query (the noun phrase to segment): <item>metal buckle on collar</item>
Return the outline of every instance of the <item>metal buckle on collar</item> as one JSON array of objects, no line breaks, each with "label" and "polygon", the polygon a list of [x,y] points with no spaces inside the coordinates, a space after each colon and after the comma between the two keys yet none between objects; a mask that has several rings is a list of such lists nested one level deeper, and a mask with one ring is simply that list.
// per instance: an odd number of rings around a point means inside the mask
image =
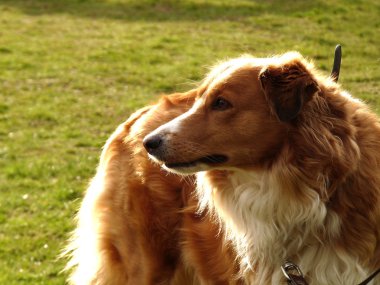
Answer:
[{"label": "metal buckle on collar", "polygon": [[293,278],[295,277],[304,278],[303,274],[299,267],[295,264],[289,261],[286,261],[281,267],[283,273],[287,280],[289,284],[294,285],[298,285],[297,281]]},{"label": "metal buckle on collar", "polygon": [[[307,285],[307,284],[306,280],[305,280],[302,272],[299,267],[295,264],[289,261],[286,261],[281,267],[283,273],[286,278],[289,285]],[[379,268],[365,280],[359,284],[357,285],[366,285],[370,283],[379,273],[380,275],[380,268]]]}]

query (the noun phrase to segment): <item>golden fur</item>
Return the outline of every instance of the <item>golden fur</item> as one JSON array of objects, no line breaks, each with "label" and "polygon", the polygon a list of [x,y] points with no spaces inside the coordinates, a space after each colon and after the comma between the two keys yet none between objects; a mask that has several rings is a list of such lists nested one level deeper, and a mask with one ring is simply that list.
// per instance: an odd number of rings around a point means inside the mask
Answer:
[{"label": "golden fur", "polygon": [[157,105],[144,108],[133,114],[126,122],[119,126],[107,142],[102,153],[96,175],[93,179],[87,191],[78,214],[78,225],[67,251],[72,256],[67,268],[71,269],[70,284],[84,285],[167,284],[238,284],[234,274],[239,270],[234,263],[234,254],[229,244],[225,242],[219,228],[205,212],[197,212],[197,200],[192,193],[194,189],[194,177],[189,177],[185,179],[162,170],[159,166],[151,163],[142,144],[143,137],[160,125],[183,113],[191,106],[195,96],[195,90],[184,94],[176,94],[162,98]]}]

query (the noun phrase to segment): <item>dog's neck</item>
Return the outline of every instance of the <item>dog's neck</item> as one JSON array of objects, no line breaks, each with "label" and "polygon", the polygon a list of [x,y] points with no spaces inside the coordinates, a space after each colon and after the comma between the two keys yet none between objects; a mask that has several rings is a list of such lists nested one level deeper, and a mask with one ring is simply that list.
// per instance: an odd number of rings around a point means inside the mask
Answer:
[{"label": "dog's neck", "polygon": [[305,270],[310,271],[315,258],[319,258],[321,264],[328,265],[327,258],[336,258],[329,255],[338,255],[332,249],[336,238],[340,232],[340,220],[337,214],[327,208],[325,203],[321,200],[318,193],[293,177],[284,177],[282,173],[274,173],[246,171],[211,171],[198,174],[198,193],[200,197],[201,207],[209,207],[220,221],[222,226],[225,227],[228,239],[232,240],[242,261],[243,269],[247,271],[255,271],[255,284],[267,284],[275,281],[279,283],[282,278],[280,271],[281,264],[288,259],[300,262]]},{"label": "dog's neck", "polygon": [[246,248],[246,253],[252,255],[251,261],[267,261],[273,263],[282,262],[284,258],[297,254],[304,246],[300,241],[306,239],[315,242],[322,238],[326,243],[326,238],[331,238],[339,232],[339,222],[335,219],[330,227],[328,211],[316,192],[306,186],[288,181],[284,181],[279,175],[238,170],[229,172],[206,172],[199,175],[197,179],[203,181],[197,184],[203,189],[198,189],[202,206],[206,205],[214,210],[228,231],[232,236],[228,236]]}]

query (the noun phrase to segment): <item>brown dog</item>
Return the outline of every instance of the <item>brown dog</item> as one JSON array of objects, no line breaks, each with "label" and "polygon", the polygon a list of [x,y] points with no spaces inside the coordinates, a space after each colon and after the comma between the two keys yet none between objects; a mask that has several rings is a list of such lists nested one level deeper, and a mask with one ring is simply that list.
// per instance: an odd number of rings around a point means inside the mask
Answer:
[{"label": "brown dog", "polygon": [[196,99],[192,107],[185,113],[158,128],[144,139],[144,144],[151,157],[161,163],[166,170],[185,175],[197,173],[197,190],[202,208],[209,207],[221,220],[228,237],[233,243],[238,256],[241,273],[249,284],[279,284],[284,281],[280,267],[288,259],[300,265],[310,284],[357,284],[380,266],[380,121],[360,100],[354,99],[330,78],[323,77],[300,54],[292,52],[279,57],[267,58],[243,57],[225,62],[213,69],[198,89]]},{"label": "brown dog", "polygon": [[154,284],[234,284],[239,282],[235,280],[234,273],[238,272],[233,251],[228,243],[223,240],[224,236],[221,230],[205,211],[201,214],[197,209],[197,199],[191,194],[195,186],[193,177],[182,178],[167,172],[149,161],[141,140],[153,130],[188,110],[192,106],[197,92],[191,91],[184,94],[176,94],[162,98],[157,105],[141,109],[132,115],[124,124],[120,125],[105,145],[97,172],[87,192],[78,215],[78,225],[68,250],[72,256],[68,266],[72,271],[70,283],[79,285],[120,285],[131,284],[135,285]]}]

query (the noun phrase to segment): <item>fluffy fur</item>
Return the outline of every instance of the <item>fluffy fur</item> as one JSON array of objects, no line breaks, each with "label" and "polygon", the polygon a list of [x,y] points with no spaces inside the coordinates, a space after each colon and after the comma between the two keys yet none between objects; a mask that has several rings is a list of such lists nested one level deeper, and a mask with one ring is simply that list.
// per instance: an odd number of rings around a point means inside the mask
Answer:
[{"label": "fluffy fur", "polygon": [[[182,174],[197,173],[197,188],[201,209],[211,209],[220,220],[228,240],[232,241],[238,256],[242,276],[248,284],[279,284],[284,281],[279,267],[287,260],[291,260],[300,266],[310,284],[357,284],[380,266],[380,125],[378,119],[363,103],[353,98],[329,78],[323,77],[300,54],[292,52],[278,57],[262,59],[244,57],[224,62],[213,69],[198,89],[197,99],[189,111],[161,126],[145,138],[144,142],[151,156],[170,171]],[[380,284],[379,278],[372,284]]]},{"label": "fluffy fur", "polygon": [[194,190],[194,177],[184,178],[168,173],[150,161],[142,143],[144,136],[162,124],[185,112],[193,103],[196,92],[191,91],[184,94],[176,94],[162,98],[157,105],[141,109],[132,115],[126,122],[119,126],[107,142],[102,153],[96,175],[93,179],[87,191],[78,214],[78,224],[66,253],[72,255],[67,267],[71,271],[70,284],[84,285],[169,284],[238,284],[239,280],[235,276],[239,269],[235,263],[234,253],[229,243],[225,241],[219,228],[206,212],[201,213],[197,211],[197,199],[191,194]]}]

